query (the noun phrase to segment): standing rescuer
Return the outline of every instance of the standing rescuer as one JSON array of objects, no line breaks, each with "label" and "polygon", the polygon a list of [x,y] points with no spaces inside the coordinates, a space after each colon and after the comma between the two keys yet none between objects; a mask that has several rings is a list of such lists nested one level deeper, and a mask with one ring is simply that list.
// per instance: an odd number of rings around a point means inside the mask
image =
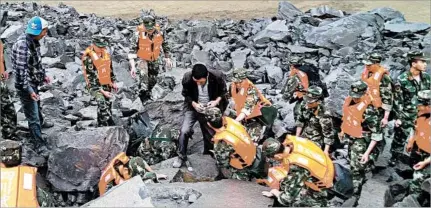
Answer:
[{"label": "standing rescuer", "polygon": [[97,116],[98,126],[105,126],[114,125],[112,117],[112,110],[111,112],[112,103],[110,99],[112,98],[112,90],[118,91],[117,86],[115,82],[116,81],[115,76],[113,72],[112,63],[110,56],[107,49],[109,37],[101,35],[93,35],[93,44],[88,47],[85,51],[82,57],[83,71],[84,77],[91,94],[95,97],[98,105]]},{"label": "standing rescuer", "polygon": [[[137,27],[137,31],[134,35],[131,42],[132,44],[132,51],[136,51],[136,54],[128,54],[131,70],[131,75],[134,79],[136,76],[136,67],[137,65],[139,76],[139,94],[142,104],[147,100],[151,98],[151,90],[156,84],[159,71],[159,58],[162,48],[164,53],[164,60],[168,69],[172,67],[171,59],[169,57],[169,48],[167,43],[164,39],[164,35],[159,26],[156,22],[154,17],[150,15],[142,15],[142,24]],[[135,65],[135,59],[139,59]]]}]

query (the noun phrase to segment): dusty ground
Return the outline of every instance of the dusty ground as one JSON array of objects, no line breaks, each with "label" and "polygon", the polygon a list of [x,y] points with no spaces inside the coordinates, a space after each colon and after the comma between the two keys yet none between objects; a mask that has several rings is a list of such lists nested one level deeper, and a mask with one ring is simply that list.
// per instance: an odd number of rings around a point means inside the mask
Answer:
[{"label": "dusty ground", "polygon": [[[176,1],[103,1],[62,1],[67,4],[75,7],[79,12],[88,13],[96,13],[97,15],[118,17],[125,18],[133,18],[138,16],[140,9],[154,9],[157,14],[169,16],[172,19],[184,19],[188,18],[197,19],[231,18],[236,19],[246,19],[262,17],[271,17],[277,13],[278,1],[261,0],[249,1]],[[408,21],[431,23],[431,1],[427,0],[415,1],[404,1],[400,0],[396,1],[383,0],[377,1],[356,1],[348,0],[343,1],[339,0],[325,1],[301,0],[292,0],[295,6],[304,11],[319,5],[329,5],[335,8],[350,12],[361,11],[367,11],[379,7],[391,7],[400,11],[404,14]],[[38,1],[36,2],[45,3],[51,5],[58,5],[59,1]]]}]

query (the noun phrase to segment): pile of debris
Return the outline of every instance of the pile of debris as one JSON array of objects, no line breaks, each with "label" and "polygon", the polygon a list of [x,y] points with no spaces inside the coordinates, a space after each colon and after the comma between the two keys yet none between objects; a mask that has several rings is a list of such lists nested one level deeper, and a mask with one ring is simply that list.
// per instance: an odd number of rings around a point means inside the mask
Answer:
[{"label": "pile of debris", "polygon": [[[51,183],[59,198],[63,198],[63,206],[82,205],[91,198],[101,170],[118,151],[126,151],[129,141],[135,140],[140,135],[149,135],[156,124],[179,129],[182,119],[181,77],[195,62],[202,62],[212,69],[224,71],[229,82],[232,68],[245,66],[250,72],[248,76],[275,105],[279,110],[279,116],[272,128],[276,136],[281,136],[294,126],[292,111],[293,107],[281,99],[280,91],[287,79],[289,57],[295,55],[303,57],[306,63],[316,65],[328,86],[330,95],[325,103],[335,119],[340,119],[342,104],[352,81],[358,78],[364,66],[360,61],[365,54],[373,51],[382,53],[384,59],[382,64],[388,68],[393,79],[408,67],[404,54],[409,51],[416,49],[431,53],[430,24],[406,22],[402,13],[390,8],[379,8],[371,11],[352,14],[326,6],[322,6],[303,12],[288,2],[280,2],[276,20],[261,18],[240,21],[227,19],[210,21],[188,20],[172,22],[166,17],[156,17],[157,21],[161,26],[171,47],[174,69],[160,74],[157,84],[152,91],[153,100],[143,107],[137,96],[137,82],[130,77],[127,58],[130,48],[130,39],[140,22],[139,18],[128,20],[97,16],[93,14],[81,14],[71,7],[63,4],[53,7],[31,3],[0,3],[0,21],[6,21],[7,25],[1,32],[1,38],[6,39],[7,55],[11,53],[11,47],[17,38],[25,29],[27,21],[36,14],[46,19],[50,23],[48,36],[41,40],[42,64],[53,81],[51,85],[42,87],[41,99],[45,116],[56,124],[45,132],[53,150],[48,161],[36,156],[32,150],[26,149],[26,160],[35,166],[46,167],[47,163],[46,178]],[[113,58],[113,68],[118,80],[119,92],[115,95],[113,109],[114,119],[118,127],[94,128],[96,123],[96,103],[86,91],[80,57],[85,48],[89,45],[93,34],[112,35],[112,42],[109,48]],[[20,128],[25,131],[28,127],[20,102],[15,102]],[[190,154],[200,152],[203,145],[200,139],[190,140]],[[144,115],[149,114],[147,122],[136,118]],[[10,69],[10,59],[6,54],[6,64]],[[13,91],[13,75],[8,84]],[[195,129],[195,137],[200,138],[200,131]],[[64,163],[74,162],[73,166]],[[28,138],[22,131],[21,136]]]}]

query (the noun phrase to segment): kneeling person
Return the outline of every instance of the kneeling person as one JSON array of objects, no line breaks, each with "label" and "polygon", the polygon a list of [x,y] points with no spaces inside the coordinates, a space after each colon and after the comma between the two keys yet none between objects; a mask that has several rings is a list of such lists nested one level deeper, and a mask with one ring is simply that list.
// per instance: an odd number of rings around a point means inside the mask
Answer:
[{"label": "kneeling person", "polygon": [[224,177],[229,178],[247,181],[249,181],[253,178],[261,178],[265,177],[265,160],[262,156],[262,151],[254,145],[253,141],[246,131],[245,127],[233,119],[228,117],[223,117],[219,108],[207,108],[205,111],[205,115],[209,126],[216,132],[213,138],[214,144],[214,149],[217,165]]},{"label": "kneeling person", "polygon": [[176,155],[176,150],[177,146],[174,138],[178,138],[173,136],[177,132],[173,133],[171,129],[164,127],[156,127],[151,136],[151,137],[145,139],[140,145],[137,150],[137,155],[141,157],[150,165],[156,164],[163,161],[171,158]]}]

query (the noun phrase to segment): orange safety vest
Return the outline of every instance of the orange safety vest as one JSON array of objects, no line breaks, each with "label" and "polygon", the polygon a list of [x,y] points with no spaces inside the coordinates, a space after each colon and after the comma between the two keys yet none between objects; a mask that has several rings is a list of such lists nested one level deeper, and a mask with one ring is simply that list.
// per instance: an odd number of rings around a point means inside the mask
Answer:
[{"label": "orange safety vest", "polygon": [[281,181],[288,176],[288,166],[287,168],[282,166],[274,166],[276,167],[271,167],[268,171],[268,176],[266,180],[264,180],[264,181],[268,187],[272,188],[270,189],[275,189],[279,190]]},{"label": "orange safety vest", "polygon": [[320,147],[310,140],[304,138],[298,137],[291,135],[287,135],[286,139],[283,143],[283,145],[293,147],[289,154],[281,153],[282,158],[282,164],[284,168],[288,171],[287,167],[291,165],[296,165],[306,169],[310,172],[311,176],[318,180],[318,181],[314,183],[306,181],[305,185],[314,190],[319,192],[323,188],[330,188],[333,186],[333,182],[335,174],[334,167],[332,161],[323,151]]},{"label": "orange safety vest", "polygon": [[374,107],[379,108],[382,106],[382,102],[380,94],[380,83],[384,75],[388,73],[386,69],[382,67],[379,67],[373,74],[372,72],[370,77],[369,75],[370,71],[369,71],[365,68],[361,76],[362,80],[367,83],[368,87],[368,92],[373,98],[373,99],[372,103]]},{"label": "orange safety vest", "polygon": [[246,117],[246,119],[250,119],[261,115],[261,113],[260,109],[264,106],[270,106],[271,104],[261,93],[254,85],[252,82],[247,79],[241,84],[241,88],[237,89],[235,83],[232,83],[231,92],[232,97],[235,103],[235,109],[238,117],[238,115],[242,112],[240,111],[244,108],[247,97],[248,96],[247,91],[249,87],[253,87],[257,91],[259,98],[260,102],[254,107],[250,115]]},{"label": "orange safety vest", "polygon": [[37,198],[36,179],[37,168],[28,166],[18,166],[7,168],[2,164],[0,170],[1,188],[1,202],[0,207],[39,207]]},{"label": "orange safety vest", "polygon": [[225,143],[232,145],[235,151],[231,156],[230,163],[231,166],[237,169],[242,169],[251,165],[252,165],[256,155],[256,147],[253,142],[251,138],[243,125],[237,121],[229,117],[225,117],[224,123],[225,129],[224,131],[218,132],[213,136],[215,145],[221,141],[227,142]]},{"label": "orange safety vest", "polygon": [[364,121],[363,115],[366,109],[372,102],[372,98],[367,94],[361,98],[361,101],[353,105],[349,105],[351,104],[353,98],[349,96],[346,98],[343,107],[343,112],[342,123],[341,128],[344,133],[356,138],[362,138],[362,125],[363,119]]},{"label": "orange safety vest", "polygon": [[155,61],[159,57],[163,41],[163,37],[160,31],[160,29],[159,25],[155,25],[155,29],[156,35],[155,33],[152,39],[152,41],[147,35],[147,31],[144,25],[140,25],[137,29],[139,34],[137,56],[142,59],[148,61]]},{"label": "orange safety vest", "polygon": [[4,59],[4,47],[2,42],[0,39],[0,76],[5,72]]},{"label": "orange safety vest", "polygon": [[[296,75],[299,77],[301,83],[300,83],[305,90],[307,90],[309,86],[309,83],[307,74],[297,69],[292,69],[290,72],[289,76],[292,77]],[[301,98],[303,97],[305,93],[297,91],[296,93],[295,91],[296,97]]]},{"label": "orange safety vest", "polygon": [[[99,189],[100,196],[102,196],[106,191],[107,186],[110,182],[114,181],[115,185],[118,185],[131,178],[129,171],[125,170],[124,166],[128,163],[129,159],[129,158],[124,152],[120,152],[115,158],[114,157],[108,165],[103,171],[98,185]],[[119,165],[119,172],[114,168]]]},{"label": "orange safety vest", "polygon": [[424,114],[430,114],[431,112],[431,107],[429,106],[425,106],[422,105],[418,106],[418,117],[416,121],[415,133],[414,133],[413,137],[410,138],[408,142],[408,147],[413,147],[413,144],[416,143],[419,149],[430,154],[431,152],[431,129],[430,127],[431,123],[431,119],[430,117],[426,118]]},{"label": "orange safety vest", "polygon": [[110,56],[106,49],[98,48],[94,45],[92,44],[91,46],[86,49],[82,57],[83,71],[84,77],[86,81],[87,85],[89,85],[89,81],[86,74],[86,68],[84,62],[86,56],[90,56],[95,67],[96,66],[99,83],[102,85],[110,85],[112,84],[111,75],[111,61]]}]

